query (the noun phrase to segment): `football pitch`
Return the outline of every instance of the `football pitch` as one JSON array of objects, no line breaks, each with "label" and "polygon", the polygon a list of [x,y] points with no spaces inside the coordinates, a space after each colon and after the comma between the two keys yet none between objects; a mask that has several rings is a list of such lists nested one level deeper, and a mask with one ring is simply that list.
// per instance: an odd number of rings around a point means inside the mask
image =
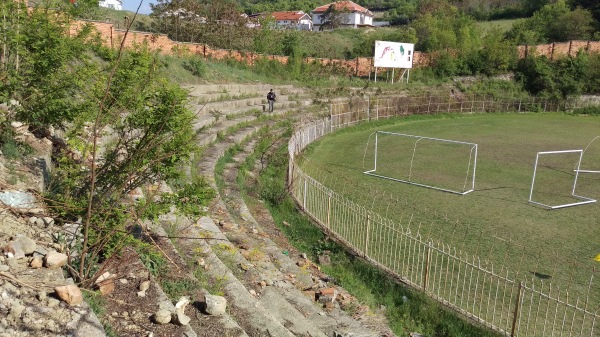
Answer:
[{"label": "football pitch", "polygon": [[[535,186],[531,188],[537,152],[549,151],[585,150],[580,170],[600,171],[600,129],[600,117],[586,117],[555,113],[530,113],[526,114],[491,114],[416,116],[364,124],[336,132],[311,145],[305,153],[302,165],[305,172],[356,203],[394,221],[397,225],[471,255],[479,257],[486,263],[493,264],[496,270],[504,265],[517,278],[537,278],[565,285],[581,294],[586,294],[593,269],[599,263],[592,260],[600,251],[600,202],[552,210],[529,202],[530,194],[534,200],[547,205],[569,204],[578,201],[572,194],[574,180],[577,176],[576,195],[600,200],[600,173],[576,173],[578,153],[563,153],[541,156],[537,166]],[[455,194],[364,174],[374,166],[374,134],[378,131],[419,136],[477,144],[477,155],[474,191],[464,195]],[[450,184],[451,189],[463,187],[465,178],[474,167],[472,147],[460,149],[444,144],[437,146],[435,142],[420,142],[400,137],[384,142],[381,137],[377,150],[378,170],[386,176],[395,176],[402,180],[415,180],[431,185]],[[594,284],[592,293],[599,288]]]}]

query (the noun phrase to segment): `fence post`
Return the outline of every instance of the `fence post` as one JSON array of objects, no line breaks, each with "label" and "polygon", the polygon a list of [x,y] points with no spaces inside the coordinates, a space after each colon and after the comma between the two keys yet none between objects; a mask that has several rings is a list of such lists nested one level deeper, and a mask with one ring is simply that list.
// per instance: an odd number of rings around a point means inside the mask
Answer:
[{"label": "fence post", "polygon": [[304,183],[304,187],[303,204],[303,208],[306,212],[307,196],[307,181],[305,177]]},{"label": "fence post", "polygon": [[330,228],[330,224],[331,206],[331,191],[328,196],[328,200],[327,217],[327,228]]},{"label": "fence post", "polygon": [[515,304],[515,309],[514,311],[510,337],[515,337],[516,328],[520,309],[521,304],[521,300],[523,289],[523,283],[522,280],[519,284],[519,286]]},{"label": "fence post", "polygon": [[423,291],[426,292],[428,283],[430,264],[431,258],[432,244],[429,240],[426,255],[425,264],[423,274]]},{"label": "fence post", "polygon": [[370,214],[367,214],[367,222],[365,240],[365,249],[364,256],[367,257],[368,255],[368,248],[369,238],[370,220]]},{"label": "fence post", "polygon": [[431,112],[431,102],[432,98],[430,93],[429,99],[427,112],[428,116]]},{"label": "fence post", "polygon": [[367,96],[367,120],[370,121],[370,96]]}]

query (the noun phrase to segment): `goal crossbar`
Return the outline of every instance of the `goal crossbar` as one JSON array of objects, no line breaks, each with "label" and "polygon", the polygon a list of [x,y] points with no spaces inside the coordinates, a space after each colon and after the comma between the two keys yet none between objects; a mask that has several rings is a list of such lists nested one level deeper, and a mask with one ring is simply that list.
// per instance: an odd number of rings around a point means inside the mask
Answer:
[{"label": "goal crossbar", "polygon": [[[478,144],[465,142],[428,137],[390,132],[382,131],[377,131],[375,134],[375,152],[374,169],[362,172],[365,174],[377,177],[408,184],[432,189],[451,193],[455,194],[464,195],[474,191]],[[469,188],[465,191],[461,191],[434,186],[420,183],[410,180],[412,173],[413,160],[417,149],[417,145],[420,140],[429,140],[455,144],[468,145],[472,146],[467,171],[464,188],[469,184],[469,172],[471,172],[471,163],[473,163],[472,171]],[[412,157],[409,172],[409,180],[405,180],[386,176],[375,173],[377,169],[378,147],[378,135],[381,134],[400,136],[416,139],[413,149]]]},{"label": "goal crossbar", "polygon": [[[557,209],[587,204],[594,203],[598,200],[595,199],[578,195],[576,193],[577,182],[579,173],[583,172],[580,168],[584,150],[563,150],[561,151],[547,151],[537,152],[534,168],[533,176],[531,185],[529,198],[529,202],[552,210]],[[566,153],[579,153],[579,158],[577,162],[576,168],[574,171],[575,175],[571,192],[571,196],[576,199],[580,200],[580,201],[572,203],[557,205],[549,205],[533,200],[533,193],[538,165],[540,155],[563,154]]]}]

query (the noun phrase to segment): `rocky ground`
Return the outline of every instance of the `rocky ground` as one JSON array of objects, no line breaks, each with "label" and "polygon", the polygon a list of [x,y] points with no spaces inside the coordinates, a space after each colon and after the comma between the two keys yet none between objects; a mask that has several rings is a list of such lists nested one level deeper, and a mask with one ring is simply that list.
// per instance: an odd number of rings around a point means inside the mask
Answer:
[{"label": "rocky ground", "polygon": [[189,219],[177,214],[169,214],[156,223],[146,223],[139,234],[148,242],[156,244],[168,262],[160,273],[154,274],[134,251],[127,249],[118,257],[101,266],[95,292],[86,297],[96,310],[95,315],[81,298],[82,290],[63,277],[66,254],[78,231],[78,223],[56,224],[39,196],[51,142],[34,138],[18,122],[13,125],[23,139],[32,144],[36,152],[29,162],[19,163],[0,156],[0,186],[2,190],[0,216],[0,247],[4,250],[0,260],[0,336],[233,336],[393,336],[381,314],[361,304],[320,270],[320,264],[329,263],[327,253],[315,262],[289,244],[259,201],[250,208],[242,200],[236,181],[238,166],[253,150],[259,130],[267,128],[276,134],[275,122],[283,118],[298,123],[322,112],[305,90],[288,86],[275,87],[278,97],[275,114],[264,114],[264,94],[271,86],[257,85],[204,85],[190,88],[190,108],[199,113],[196,128],[205,128],[199,142],[205,149],[198,169],[216,189],[214,174],[216,161],[234,144],[241,144],[243,148],[235,157],[235,163],[226,167],[224,174],[224,189],[201,219]]}]

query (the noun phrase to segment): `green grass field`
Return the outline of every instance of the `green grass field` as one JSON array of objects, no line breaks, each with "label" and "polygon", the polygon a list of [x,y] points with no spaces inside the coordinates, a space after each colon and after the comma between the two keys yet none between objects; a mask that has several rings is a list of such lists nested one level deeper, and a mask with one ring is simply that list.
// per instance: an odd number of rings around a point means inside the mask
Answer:
[{"label": "green grass field", "polygon": [[[469,115],[417,116],[362,125],[335,133],[312,145],[305,154],[304,170],[333,189],[367,208],[396,221],[398,225],[408,227],[432,238],[488,260],[498,267],[502,264],[517,274],[518,278],[535,277],[566,284],[580,294],[585,293],[594,264],[593,257],[600,252],[600,207],[598,203],[554,210],[548,210],[528,202],[536,152],[583,149],[600,133],[600,118],[573,116],[565,114],[533,114],[481,114]],[[365,175],[364,171],[372,168],[373,152],[367,145],[370,135],[377,130],[476,143],[479,147],[475,187],[475,192],[462,196]],[[540,162],[534,196],[535,200],[550,204],[567,203],[577,201],[570,196],[574,173],[574,155],[544,157]],[[446,175],[465,174],[467,168],[452,162],[453,153],[434,148],[430,153],[425,167],[412,169],[419,172],[422,179],[440,174],[432,182],[439,182]],[[580,174],[576,193],[580,195],[600,199],[600,174]],[[600,170],[600,138],[587,149],[581,169]],[[457,159],[464,162],[465,155],[456,155]],[[440,170],[436,171],[431,165],[438,165]],[[379,156],[385,156],[381,148]]]}]

